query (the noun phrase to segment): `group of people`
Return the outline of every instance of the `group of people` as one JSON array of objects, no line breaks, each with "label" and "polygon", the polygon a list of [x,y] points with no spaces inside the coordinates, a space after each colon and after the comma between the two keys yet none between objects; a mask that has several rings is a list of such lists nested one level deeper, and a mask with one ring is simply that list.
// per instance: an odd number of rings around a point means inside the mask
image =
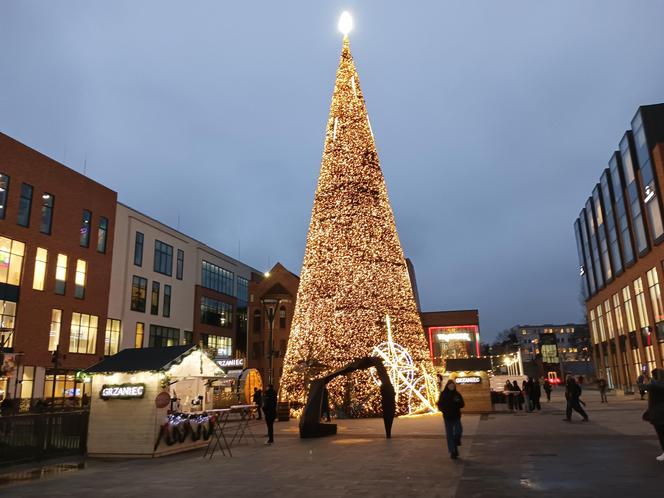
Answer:
[{"label": "group of people", "polygon": [[273,385],[269,384],[267,388],[264,392],[258,388],[254,388],[254,392],[252,398],[253,403],[257,406],[257,420],[264,418],[267,426],[267,438],[266,445],[272,445],[274,442],[274,425],[277,415],[277,393],[274,389]]},{"label": "group of people", "polygon": [[521,388],[516,380],[511,383],[508,379],[504,386],[503,392],[507,398],[506,401],[510,410],[523,410],[525,405],[526,411],[531,412],[535,410],[541,410],[541,405],[540,401],[543,389],[547,397],[547,401],[550,401],[552,386],[548,380],[545,380],[543,386],[540,384],[539,379],[534,379],[528,376],[528,380],[523,380]]}]

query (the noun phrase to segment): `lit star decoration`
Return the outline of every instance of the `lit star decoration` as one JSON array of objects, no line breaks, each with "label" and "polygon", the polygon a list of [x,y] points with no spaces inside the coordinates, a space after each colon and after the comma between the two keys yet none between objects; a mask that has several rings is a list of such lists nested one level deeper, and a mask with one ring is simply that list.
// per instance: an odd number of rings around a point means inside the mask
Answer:
[{"label": "lit star decoration", "polygon": [[[386,316],[387,341],[373,348],[372,355],[382,359],[395,391],[397,404],[399,401],[399,394],[408,401],[408,414],[425,411],[430,412],[436,411],[433,405],[437,393],[436,382],[431,374],[424,369],[420,371],[415,365],[412,358],[407,349],[393,341],[390,315]],[[380,381],[374,371],[376,369],[371,369],[372,375],[375,382],[380,386]]]},{"label": "lit star decoration", "polygon": [[[406,348],[417,372],[433,372],[428,347],[421,324],[378,157],[357,72],[351,55],[348,35],[352,22],[345,14],[340,21],[340,28],[344,34],[343,45],[327,126],[322,161],[307,240],[296,304],[281,382],[281,399],[297,404],[304,403],[309,382],[345,366],[355,359],[371,355],[374,347],[385,340],[383,317],[390,315],[392,323],[394,342]],[[380,392],[367,370],[333,380],[328,386],[331,402],[337,411],[342,410],[348,415],[360,416],[380,413]],[[402,396],[397,407],[397,414],[409,413],[407,398]]]}]

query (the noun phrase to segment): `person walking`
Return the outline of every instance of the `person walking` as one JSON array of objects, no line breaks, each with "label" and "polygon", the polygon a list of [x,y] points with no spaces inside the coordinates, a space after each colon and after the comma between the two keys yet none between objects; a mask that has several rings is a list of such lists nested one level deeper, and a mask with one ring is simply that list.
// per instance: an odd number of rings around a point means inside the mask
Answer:
[{"label": "person walking", "polygon": [[608,403],[607,393],[608,385],[606,380],[602,378],[601,377],[598,381],[598,388],[600,393],[601,399],[601,403]]},{"label": "person walking", "polygon": [[514,380],[512,386],[512,390],[514,395],[515,403],[515,410],[517,407],[519,411],[523,411],[523,398],[520,387],[519,386],[517,380]]},{"label": "person walking", "polygon": [[642,399],[643,401],[646,391],[646,386],[649,382],[648,376],[646,373],[642,373],[637,379],[637,385],[639,392],[641,401]]},{"label": "person walking", "polygon": [[531,392],[531,399],[533,410],[541,411],[540,397],[541,399],[541,389],[540,384],[538,379],[532,380]]},{"label": "person walking", "polygon": [[654,427],[662,449],[662,454],[656,457],[656,461],[664,462],[664,370],[655,368],[652,372],[652,381],[647,385],[648,399],[648,407],[643,416],[644,420],[650,422]]},{"label": "person walking", "polygon": [[514,400],[512,392],[512,385],[508,379],[503,389],[503,392],[506,398],[506,402],[508,403],[508,407],[510,411],[513,411],[515,407],[514,402]]},{"label": "person walking", "polygon": [[272,384],[269,384],[267,389],[262,397],[263,411],[268,431],[268,439],[265,444],[270,445],[274,443],[273,425],[276,418],[277,398],[277,394]]},{"label": "person walking", "polygon": [[553,387],[548,378],[544,380],[543,388],[546,394],[547,398],[547,402],[551,402],[551,394]]},{"label": "person walking", "polygon": [[254,391],[252,399],[254,404],[257,406],[257,420],[261,420],[262,397],[262,392],[259,388],[254,388]]},{"label": "person walking", "polygon": [[522,383],[522,390],[526,412],[532,412],[531,403],[531,384],[532,378],[529,376],[527,380],[524,379]]},{"label": "person walking", "polygon": [[461,440],[463,428],[461,422],[461,410],[465,405],[462,395],[457,391],[455,382],[450,379],[441,393],[438,402],[438,409],[442,412],[445,427],[448,450],[452,459],[457,459],[459,455],[458,448],[461,444]]},{"label": "person walking", "polygon": [[581,388],[574,378],[572,376],[568,376],[566,386],[565,396],[567,401],[566,412],[566,418],[562,420],[569,422],[571,421],[572,409],[582,416],[584,422],[590,421],[587,414],[581,406],[582,401],[580,399],[582,392]]}]

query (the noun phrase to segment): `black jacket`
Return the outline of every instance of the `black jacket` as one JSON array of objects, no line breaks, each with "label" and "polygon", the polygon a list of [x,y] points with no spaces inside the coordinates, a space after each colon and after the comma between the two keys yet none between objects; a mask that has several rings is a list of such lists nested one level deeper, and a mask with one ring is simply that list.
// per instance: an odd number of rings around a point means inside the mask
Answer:
[{"label": "black jacket", "polygon": [[567,400],[572,401],[578,401],[580,397],[582,392],[581,388],[577,382],[572,381],[567,383],[565,395]]},{"label": "black jacket", "polygon": [[252,398],[254,403],[259,405],[260,407],[262,404],[262,392],[259,390],[258,390],[253,394],[253,398]]},{"label": "black jacket", "polygon": [[648,397],[648,421],[654,425],[664,425],[664,381],[654,380],[647,385]]},{"label": "black jacket", "polygon": [[263,411],[266,417],[270,418],[276,416],[277,401],[277,392],[273,389],[267,389],[262,398],[263,407]]},{"label": "black jacket", "polygon": [[462,395],[457,390],[451,391],[446,388],[441,393],[438,402],[438,407],[443,414],[443,417],[448,420],[456,420],[461,418],[461,410],[465,405]]}]

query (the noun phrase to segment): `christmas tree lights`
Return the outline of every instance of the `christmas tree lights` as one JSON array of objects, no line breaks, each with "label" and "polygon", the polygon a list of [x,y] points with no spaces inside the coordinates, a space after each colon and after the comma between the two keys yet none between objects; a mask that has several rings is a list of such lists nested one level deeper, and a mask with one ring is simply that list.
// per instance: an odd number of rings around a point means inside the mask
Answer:
[{"label": "christmas tree lights", "polygon": [[[352,26],[352,19],[344,13],[338,27],[345,34],[328,121],[320,174],[314,201],[297,298],[281,383],[281,400],[304,403],[309,381],[339,369],[358,358],[368,356],[388,339],[385,318],[389,314],[393,340],[407,351],[413,367],[418,373],[433,372],[428,350],[389,200],[347,34]],[[345,378],[337,378],[329,384],[330,399],[336,409],[352,415],[369,415],[380,411],[380,391],[369,372],[362,371]],[[410,396],[401,396],[397,413],[407,413],[413,410],[409,403]]]}]

